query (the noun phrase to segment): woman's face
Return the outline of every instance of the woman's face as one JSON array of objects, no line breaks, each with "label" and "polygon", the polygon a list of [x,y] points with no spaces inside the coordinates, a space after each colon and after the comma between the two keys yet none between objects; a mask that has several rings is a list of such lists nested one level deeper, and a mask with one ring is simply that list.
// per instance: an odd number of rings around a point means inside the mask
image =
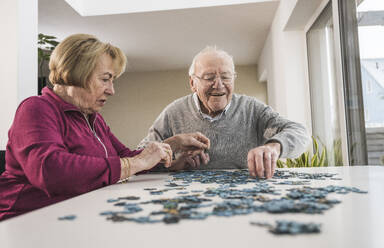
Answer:
[{"label": "woman's face", "polygon": [[99,112],[106,103],[108,97],[114,95],[115,91],[114,90],[113,81],[116,77],[111,56],[104,54],[100,58],[94,70],[91,74],[89,81],[89,89],[85,89],[77,87],[73,90],[78,91],[73,95],[75,103],[81,110],[83,112],[87,114],[91,114],[95,112]]}]

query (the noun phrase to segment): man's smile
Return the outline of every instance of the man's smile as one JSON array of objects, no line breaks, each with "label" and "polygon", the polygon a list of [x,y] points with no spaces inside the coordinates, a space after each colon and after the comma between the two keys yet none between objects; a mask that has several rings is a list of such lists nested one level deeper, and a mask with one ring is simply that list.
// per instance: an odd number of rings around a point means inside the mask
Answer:
[{"label": "man's smile", "polygon": [[213,96],[218,97],[226,95],[227,94],[223,92],[221,93],[209,93],[210,96]]}]

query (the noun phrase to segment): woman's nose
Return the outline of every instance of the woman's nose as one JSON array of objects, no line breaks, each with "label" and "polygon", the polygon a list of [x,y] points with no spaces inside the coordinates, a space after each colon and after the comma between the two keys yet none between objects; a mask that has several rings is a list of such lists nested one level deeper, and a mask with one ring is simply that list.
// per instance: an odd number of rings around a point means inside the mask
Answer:
[{"label": "woman's nose", "polygon": [[114,85],[112,81],[108,84],[106,91],[107,94],[109,95],[113,95],[115,94]]}]

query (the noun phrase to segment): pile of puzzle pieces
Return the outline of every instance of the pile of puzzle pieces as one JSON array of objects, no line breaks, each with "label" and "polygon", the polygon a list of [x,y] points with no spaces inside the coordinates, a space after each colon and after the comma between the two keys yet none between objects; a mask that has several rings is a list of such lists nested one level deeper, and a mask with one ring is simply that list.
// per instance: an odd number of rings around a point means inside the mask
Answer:
[{"label": "pile of puzzle pieces", "polygon": [[[189,171],[172,173],[172,179],[166,182],[164,189],[152,188],[143,189],[154,195],[160,195],[171,190],[178,190],[178,196],[169,198],[163,198],[140,202],[140,197],[134,196],[121,197],[107,200],[113,204],[116,210],[103,212],[99,215],[106,216],[107,220],[118,222],[126,221],[140,223],[177,223],[183,220],[203,220],[211,216],[222,216],[229,217],[239,215],[248,215],[256,212],[279,213],[294,213],[317,214],[322,213],[341,201],[327,198],[330,193],[345,194],[352,192],[357,193],[368,193],[357,188],[330,185],[325,187],[310,187],[311,180],[341,180],[335,174],[325,173],[307,173],[279,170],[275,174],[272,179],[268,180],[250,178],[248,170],[223,171],[225,170],[207,171]],[[302,223],[281,220],[276,222],[276,226],[266,223],[251,222],[252,225],[268,227],[271,232],[277,234],[320,233],[320,224],[312,223]],[[136,217],[131,215],[142,211],[148,204],[161,205],[161,210],[151,212],[147,215]],[[205,190],[186,190],[191,183],[210,184]],[[283,194],[273,186],[276,185],[287,185],[295,187],[287,189],[287,193]],[[240,185],[251,186],[246,188],[239,188]],[[212,188],[212,184],[217,186]]]},{"label": "pile of puzzle pieces", "polygon": [[[183,220],[203,220],[211,216],[219,216],[230,217],[238,215],[247,215],[257,212],[265,212],[273,214],[293,213],[320,214],[338,204],[340,200],[326,198],[331,193],[344,194],[351,193],[368,193],[354,187],[349,187],[329,185],[324,187],[310,187],[312,180],[342,180],[329,173],[311,173],[277,170],[272,179],[267,180],[252,178],[247,170],[216,170],[212,171],[197,170],[171,173],[172,179],[167,181],[163,189],[153,188],[142,189],[157,198],[149,201],[140,201],[140,196],[124,196],[107,200],[117,210],[101,212],[100,216],[106,216],[106,219],[114,222],[159,223],[177,223]],[[279,220],[273,224],[250,221],[251,225],[267,227],[271,233],[278,234],[320,233],[321,225],[317,223],[301,223],[294,221]],[[159,206],[161,210],[149,212],[149,214],[137,217],[136,213],[140,213],[150,204]],[[192,183],[199,183],[209,185],[203,190],[187,190]],[[173,190],[177,191],[177,197],[162,197],[163,193]],[[291,186],[283,193],[273,185],[286,185]],[[71,214],[70,218],[60,217],[59,220],[73,220],[77,217]]]}]

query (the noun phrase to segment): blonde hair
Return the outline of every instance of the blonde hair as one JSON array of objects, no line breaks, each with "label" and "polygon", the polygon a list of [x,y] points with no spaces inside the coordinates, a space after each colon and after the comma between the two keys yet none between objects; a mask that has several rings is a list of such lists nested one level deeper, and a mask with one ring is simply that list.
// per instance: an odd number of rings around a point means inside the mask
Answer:
[{"label": "blonde hair", "polygon": [[216,47],[217,46],[207,46],[197,54],[195,56],[192,61],[192,63],[189,68],[189,76],[190,76],[194,75],[195,71],[195,66],[198,59],[201,55],[208,53],[215,53],[219,55],[220,56],[228,58],[231,63],[233,73],[234,71],[235,73],[235,68],[234,64],[233,57],[230,55],[225,51]]},{"label": "blonde hair", "polygon": [[49,66],[50,72],[49,79],[52,84],[67,85],[76,86],[84,88],[89,88],[88,82],[92,72],[95,68],[100,57],[104,54],[110,55],[113,61],[114,69],[116,74],[116,78],[120,76],[125,71],[126,63],[126,57],[120,49],[108,43],[104,43],[100,41],[94,36],[86,34],[77,34],[69,36],[65,39],[56,47],[51,55]]}]

